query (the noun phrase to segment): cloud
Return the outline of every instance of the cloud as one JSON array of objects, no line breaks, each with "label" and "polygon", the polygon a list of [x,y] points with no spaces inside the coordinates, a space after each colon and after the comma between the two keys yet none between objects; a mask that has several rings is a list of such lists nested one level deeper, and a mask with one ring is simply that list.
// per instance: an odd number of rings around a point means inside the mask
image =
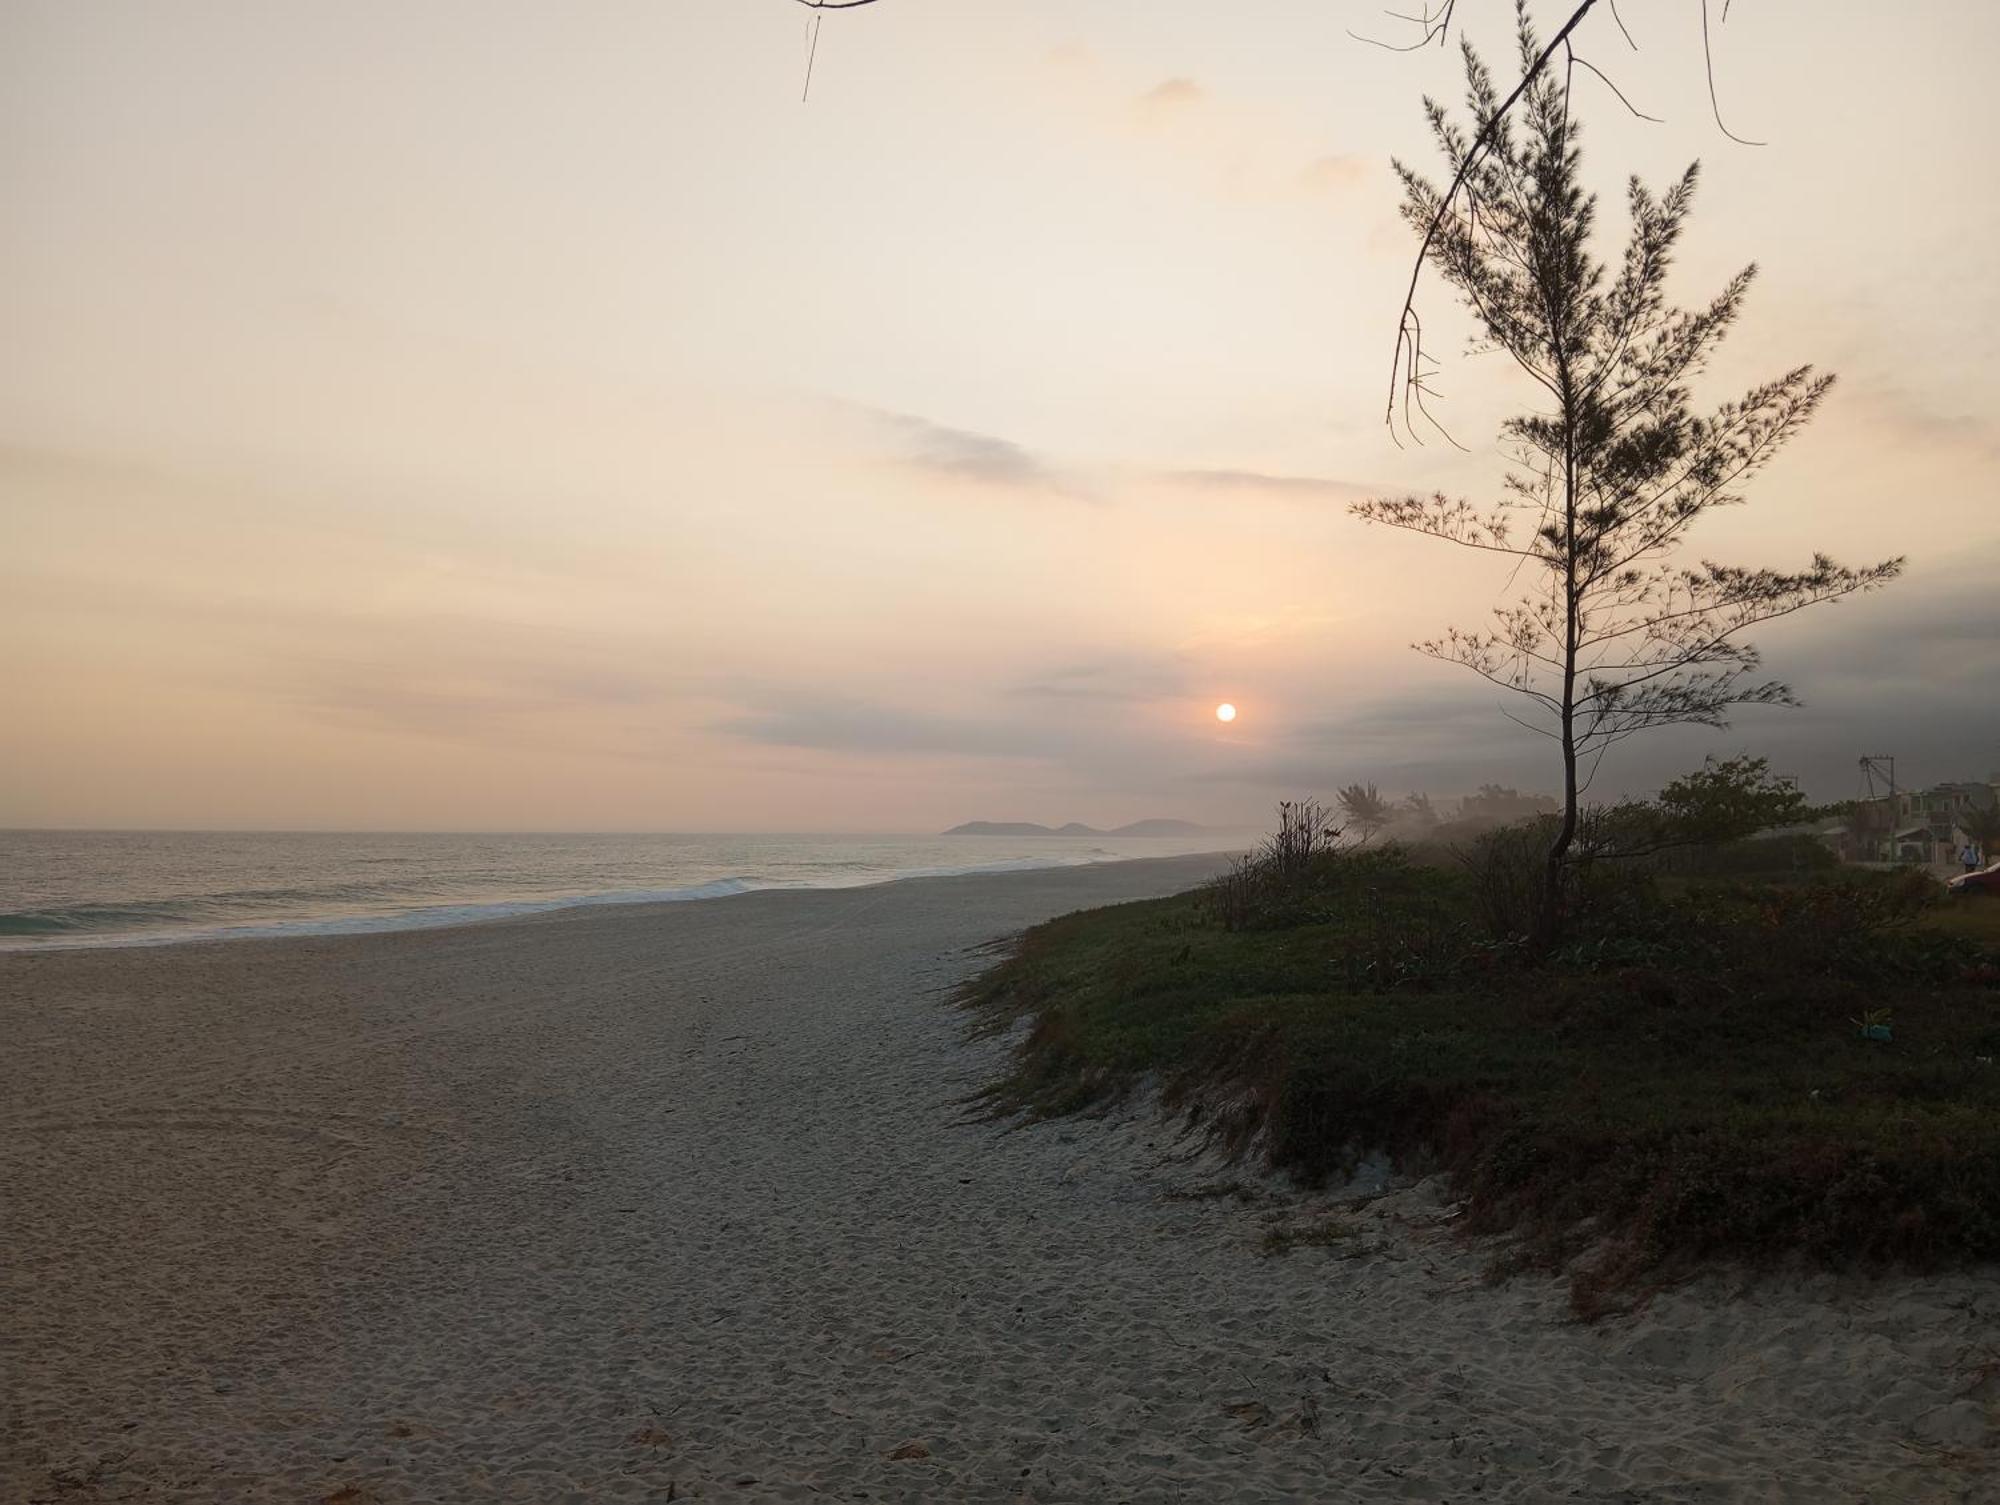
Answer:
[{"label": "cloud", "polygon": [[1441,687],[1376,700],[1348,714],[1322,717],[1298,723],[1288,730],[1288,740],[1298,744],[1360,748],[1377,751],[1407,748],[1414,742],[1461,744],[1492,732],[1492,712],[1497,696],[1471,688],[1454,692]]},{"label": "cloud", "polygon": [[2000,433],[1987,416],[1967,411],[1942,411],[1913,388],[1889,382],[1876,382],[1857,386],[1845,399],[1867,421],[1881,427],[1889,437],[1907,446],[1951,449],[1988,463],[2000,462]]},{"label": "cloud", "polygon": [[906,710],[861,699],[808,692],[765,692],[762,704],[711,723],[711,731],[765,745],[845,753],[926,755],[1013,759],[1054,756],[1058,750],[1032,727]]},{"label": "cloud", "polygon": [[1537,738],[1506,721],[1499,713],[1498,698],[1468,685],[1454,688],[1448,678],[1436,688],[1384,697],[1337,712],[1298,720],[1278,730],[1267,749],[1255,758],[1206,770],[1195,777],[1203,783],[1233,783],[1289,795],[1322,795],[1357,778],[1381,780],[1400,788],[1458,792],[1489,780],[1507,783],[1548,782]]},{"label": "cloud", "polygon": [[1239,469],[1194,469],[1167,472],[1169,480],[1199,489],[1259,493],[1302,500],[1349,501],[1363,500],[1381,493],[1382,488],[1339,479],[1275,474]]},{"label": "cloud", "polygon": [[1148,113],[1175,110],[1199,104],[1207,95],[1197,82],[1187,77],[1172,77],[1158,84],[1140,96],[1137,102],[1140,109]]},{"label": "cloud", "polygon": [[1969,714],[2000,718],[2000,707],[1990,694],[1995,665],[2000,663],[2000,611],[1995,611],[1993,579],[2000,578],[2000,549],[1987,548],[1946,569],[1916,567],[1909,575],[1877,592],[1846,599],[1803,620],[1819,630],[1794,646],[1785,633],[1768,655],[1772,673],[1799,681],[1803,693],[1814,683],[1827,687],[1820,696],[1871,700],[1914,692],[1932,703],[1942,719]]},{"label": "cloud", "polygon": [[918,709],[869,697],[782,685],[740,683],[731,697],[741,709],[707,724],[710,732],[761,745],[878,757],[944,757],[1057,766],[1115,788],[1134,788],[1187,766],[1193,749],[1181,738],[1161,735],[1157,721],[1134,708],[1170,695],[1163,670],[1107,663],[1057,670],[1004,692],[991,708],[965,711]]},{"label": "cloud", "polygon": [[918,472],[988,487],[1048,492],[1082,500],[1092,499],[1080,482],[1025,446],[1006,438],[938,424],[919,416],[869,408],[872,417],[895,437],[901,449],[896,462]]},{"label": "cloud", "polygon": [[1015,697],[1106,702],[1131,704],[1156,701],[1184,694],[1184,679],[1178,668],[1168,663],[1112,662],[1071,665],[1050,670],[1031,680],[1013,686],[1008,693]]},{"label": "cloud", "polygon": [[1139,80],[1087,53],[1061,49],[1044,60],[1074,100],[1076,114],[1130,143],[1143,143],[1148,156],[1169,155],[1173,172],[1188,174],[1227,200],[1277,202],[1324,198],[1363,186],[1373,175],[1365,158],[1335,149],[1318,120],[1310,121],[1253,96],[1219,92],[1189,74],[1174,74],[1133,91]]},{"label": "cloud", "polygon": [[[2000,773],[2000,704],[1992,695],[1994,664],[2000,664],[2000,615],[1992,608],[1993,580],[2000,577],[2000,550],[1982,549],[1956,563],[1748,635],[1765,651],[1767,674],[1792,684],[1805,703],[1801,710],[1740,707],[1728,729],[1674,728],[1621,744],[1604,761],[1593,797],[1649,793],[1710,753],[1767,756],[1776,770],[1798,778],[1815,799],[1845,798],[1855,793],[1855,762],[1862,753],[1892,753],[1911,787]],[[1296,721],[1278,731],[1257,756],[1196,772],[1194,781],[1268,791],[1273,796],[1324,794],[1355,778],[1380,781],[1385,790],[1457,794],[1488,780],[1545,793],[1559,787],[1559,769],[1548,741],[1504,719],[1502,711],[1523,709],[1516,699],[1410,655],[1411,675],[1426,675],[1427,686]]]},{"label": "cloud", "polygon": [[1331,154],[1321,156],[1308,163],[1299,174],[1299,183],[1310,192],[1325,193],[1352,187],[1365,179],[1369,170],[1366,160],[1358,156],[1347,154]]},{"label": "cloud", "polygon": [[[594,739],[608,737],[606,718],[621,722],[627,713],[657,711],[683,690],[664,676],[617,666],[632,653],[630,645],[608,645],[570,660],[558,649],[540,663],[523,661],[536,647],[524,637],[511,655],[503,648],[429,646],[414,661],[405,653],[389,669],[380,661],[292,661],[270,686],[271,694],[299,701],[318,713],[390,730],[451,739],[484,741],[502,732],[515,739],[528,724]],[[600,745],[607,752],[637,751],[622,734]]]}]

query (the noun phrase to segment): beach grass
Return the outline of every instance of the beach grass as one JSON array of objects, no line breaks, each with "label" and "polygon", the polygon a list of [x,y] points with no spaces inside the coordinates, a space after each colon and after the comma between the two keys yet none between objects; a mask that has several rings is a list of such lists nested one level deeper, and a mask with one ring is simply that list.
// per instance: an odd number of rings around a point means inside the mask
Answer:
[{"label": "beach grass", "polygon": [[1718,1258],[1923,1264],[2000,1256],[2000,902],[1949,902],[1906,875],[1835,875],[1799,881],[1677,881],[1630,895],[1552,956],[1530,960],[1481,934],[1467,876],[1391,850],[1330,856],[1269,926],[1225,928],[1204,892],[1068,915],[1027,932],[1014,954],[970,985],[966,999],[992,1025],[1028,1019],[1011,1073],[992,1090],[994,1106],[1042,1115],[1074,1112],[1156,1082],[1170,1104],[1231,1146],[1312,1182],[1338,1176],[1360,1152],[1387,1151],[1407,1168],[1446,1172],[1463,1203],[1467,1230],[1510,1234],[1508,1260],[1569,1270],[1579,1307],[1593,1309]]}]

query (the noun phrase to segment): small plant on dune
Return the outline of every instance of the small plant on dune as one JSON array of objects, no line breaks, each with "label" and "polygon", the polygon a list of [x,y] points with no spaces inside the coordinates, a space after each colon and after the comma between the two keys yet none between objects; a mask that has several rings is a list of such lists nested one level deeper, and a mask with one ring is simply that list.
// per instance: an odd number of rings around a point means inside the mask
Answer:
[{"label": "small plant on dune", "polygon": [[1264,843],[1259,855],[1272,878],[1280,884],[1297,882],[1307,877],[1324,855],[1337,850],[1344,829],[1334,823],[1331,812],[1315,800],[1280,802],[1277,829]]},{"label": "small plant on dune", "polygon": [[1545,862],[1550,834],[1539,821],[1503,826],[1484,832],[1455,853],[1471,879],[1472,890],[1485,931],[1492,939],[1503,941],[1527,937],[1538,930],[1545,901]]},{"label": "small plant on dune", "polygon": [[1343,832],[1323,805],[1313,800],[1280,802],[1277,828],[1254,852],[1232,862],[1205,890],[1210,910],[1225,929],[1234,930],[1281,924],[1311,887],[1327,860],[1338,852]]},{"label": "small plant on dune", "polygon": [[1894,1012],[1886,1007],[1867,1010],[1852,1020],[1864,1037],[1888,1040]]}]

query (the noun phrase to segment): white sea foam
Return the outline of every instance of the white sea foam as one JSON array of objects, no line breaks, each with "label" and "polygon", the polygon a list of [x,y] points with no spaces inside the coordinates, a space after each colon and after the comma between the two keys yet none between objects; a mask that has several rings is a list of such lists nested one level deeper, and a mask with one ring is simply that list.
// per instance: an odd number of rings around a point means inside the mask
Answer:
[{"label": "white sea foam", "polygon": [[1117,839],[1107,843],[1045,837],[975,838],[698,836],[373,836],[194,833],[15,833],[0,835],[8,861],[0,875],[0,951],[114,947],[278,937],[364,934],[473,924],[586,906],[701,901],[770,890],[847,888],[913,879],[1077,866],[1186,852],[1218,844],[1208,840]]}]

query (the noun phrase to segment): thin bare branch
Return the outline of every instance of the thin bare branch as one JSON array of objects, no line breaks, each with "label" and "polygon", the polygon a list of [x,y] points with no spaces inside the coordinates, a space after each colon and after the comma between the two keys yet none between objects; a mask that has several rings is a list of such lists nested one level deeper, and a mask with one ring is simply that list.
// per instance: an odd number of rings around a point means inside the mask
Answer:
[{"label": "thin bare branch", "polygon": [[801,97],[802,103],[808,100],[813,68],[820,31],[821,17],[815,14],[810,20],[810,34],[808,55]]},{"label": "thin bare branch", "polygon": [[[1732,132],[1723,121],[1720,111],[1714,75],[1713,60],[1710,32],[1708,0],[1702,0],[1702,35],[1708,90],[1715,121],[1719,129],[1731,140],[1747,146],[1765,146],[1768,142],[1746,139]],[[1727,19],[1727,4],[1724,5],[1724,19]]]},{"label": "thin bare branch", "polygon": [[1446,0],[1439,11],[1416,16],[1394,11],[1384,12],[1393,19],[1408,22],[1421,28],[1421,34],[1416,41],[1406,44],[1389,43],[1347,29],[1347,35],[1352,39],[1387,50],[1402,53],[1419,51],[1435,40],[1442,45],[1447,37],[1457,0]]},{"label": "thin bare branch", "polygon": [[1621,33],[1633,51],[1639,50],[1638,45],[1623,21],[1622,16],[1618,11],[1617,0],[1608,0],[1608,8]]},{"label": "thin bare branch", "polygon": [[1606,74],[1581,56],[1573,56],[1572,61],[1576,64],[1584,67],[1603,82],[1632,115],[1639,119],[1653,123],[1664,123],[1663,119],[1646,113],[1638,109]]}]

